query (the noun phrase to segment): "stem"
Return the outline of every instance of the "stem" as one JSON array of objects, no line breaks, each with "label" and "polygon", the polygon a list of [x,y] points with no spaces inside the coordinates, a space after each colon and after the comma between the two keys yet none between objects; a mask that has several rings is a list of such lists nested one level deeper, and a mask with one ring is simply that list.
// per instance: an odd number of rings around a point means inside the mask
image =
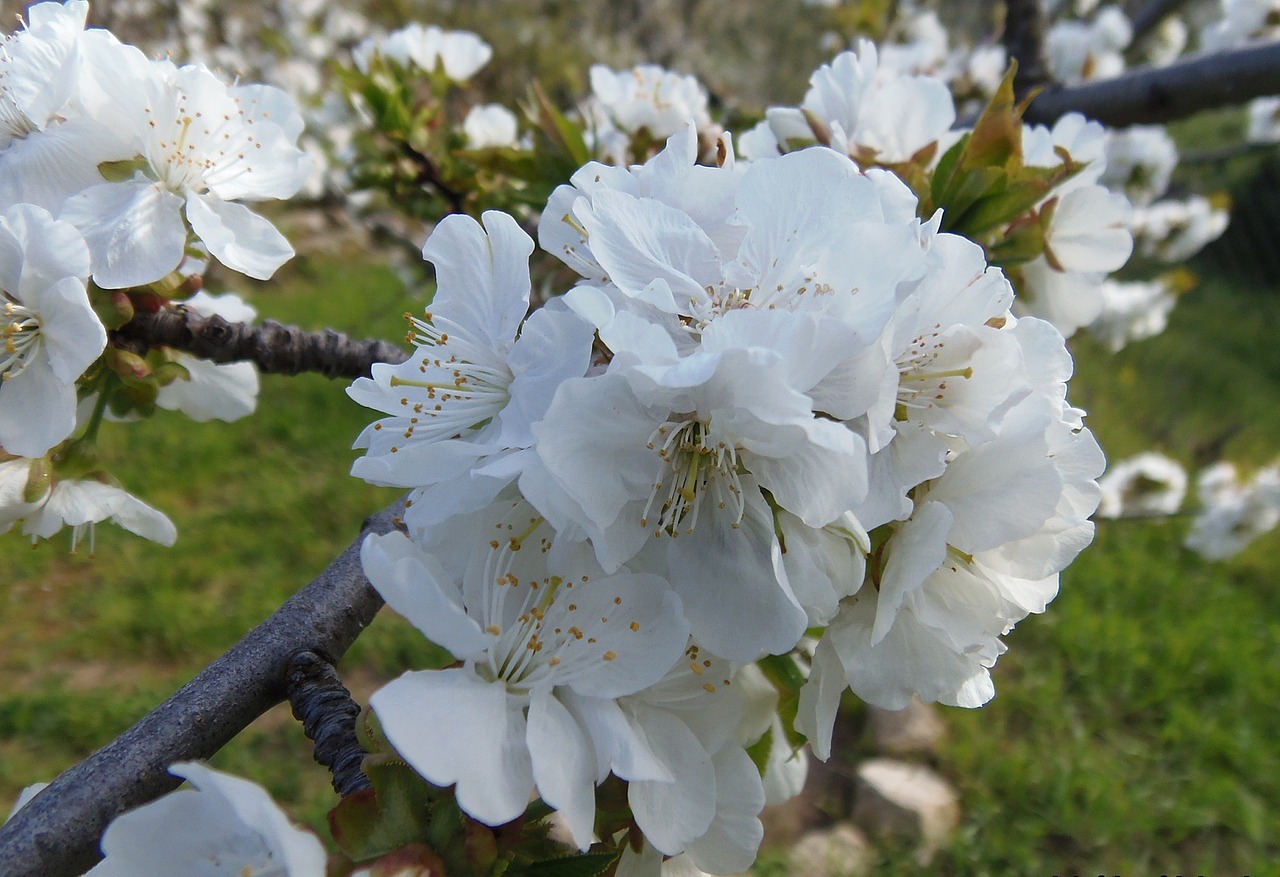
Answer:
[{"label": "stem", "polygon": [[70,877],[83,873],[101,858],[97,842],[110,820],[175,788],[180,781],[166,772],[174,761],[210,758],[256,718],[285,697],[284,671],[289,658],[301,648],[340,657],[370,622],[384,602],[363,575],[359,550],[366,533],[387,533],[396,526],[404,509],[400,500],[366,520],[362,533],[330,566],[231,649],[117,739],[62,774],[0,829],[0,873],[8,877]]},{"label": "stem", "polygon": [[112,374],[105,370],[101,386],[82,441],[93,443],[97,437],[113,387]]}]

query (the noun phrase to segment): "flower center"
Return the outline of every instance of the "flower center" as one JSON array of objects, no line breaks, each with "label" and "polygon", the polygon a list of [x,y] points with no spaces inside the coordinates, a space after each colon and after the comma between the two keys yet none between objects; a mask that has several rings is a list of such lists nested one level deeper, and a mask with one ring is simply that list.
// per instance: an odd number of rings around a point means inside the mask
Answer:
[{"label": "flower center", "polygon": [[[510,400],[509,386],[514,377],[505,362],[481,346],[439,330],[428,321],[414,319],[415,343],[436,348],[436,356],[422,359],[418,367],[421,378],[417,379],[392,375],[390,387],[411,388],[399,401],[409,419],[404,435],[406,439],[433,441],[461,438],[467,431],[485,426],[506,407]],[[458,349],[454,352],[442,351],[451,341]]]},{"label": "flower center", "polygon": [[33,311],[12,301],[6,301],[0,316],[0,336],[3,340],[3,349],[0,353],[0,379],[9,380],[21,371],[40,345],[41,337],[39,318]]},{"label": "flower center", "polygon": [[717,510],[729,511],[736,529],[744,516],[745,506],[740,478],[737,448],[712,436],[709,424],[698,420],[688,420],[681,422],[669,421],[658,427],[649,438],[647,447],[656,450],[661,461],[661,469],[641,518],[641,527],[655,526],[655,536],[665,532],[674,538],[682,527],[687,534],[693,533],[705,502],[712,502]]}]

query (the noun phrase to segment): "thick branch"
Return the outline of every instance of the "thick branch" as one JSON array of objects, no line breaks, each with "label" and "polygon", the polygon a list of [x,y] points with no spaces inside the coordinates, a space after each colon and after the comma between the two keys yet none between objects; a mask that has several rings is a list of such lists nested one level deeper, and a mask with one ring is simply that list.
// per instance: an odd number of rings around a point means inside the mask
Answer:
[{"label": "thick branch", "polygon": [[406,359],[406,354],[396,346],[380,340],[354,340],[334,330],[311,332],[269,320],[258,326],[230,322],[218,316],[205,317],[185,308],[171,308],[152,313],[137,312],[131,321],[112,334],[114,338],[143,349],[158,346],[171,347],[217,363],[251,361],[265,373],[293,374],[317,372],[327,377],[352,379],[370,375],[371,365],[376,362],[400,363]]},{"label": "thick branch", "polygon": [[1026,122],[1050,124],[1066,113],[1076,111],[1111,126],[1166,122],[1190,116],[1200,111],[1238,104],[1260,96],[1280,93],[1280,41],[1222,52],[1189,57],[1160,68],[1138,68],[1116,78],[1068,88],[1052,88],[1040,94],[1031,104],[1025,116]]},{"label": "thick branch", "polygon": [[120,737],[61,775],[0,829],[0,872],[8,877],[57,877],[81,874],[99,859],[98,840],[107,823],[120,813],[148,802],[177,786],[180,781],[166,772],[174,761],[209,758],[270,707],[285,698],[285,667],[291,655],[305,647],[339,658],[374,617],[383,602],[363,575],[358,552],[364,533],[391,531],[404,506],[399,502],[369,518],[360,537],[325,570],[248,635]]},{"label": "thick branch", "polygon": [[1005,20],[1002,41],[1009,57],[1017,60],[1018,64],[1014,85],[1015,93],[1020,101],[1033,89],[1051,82],[1044,54],[1045,18],[1040,0],[1008,0],[1005,4]]}]

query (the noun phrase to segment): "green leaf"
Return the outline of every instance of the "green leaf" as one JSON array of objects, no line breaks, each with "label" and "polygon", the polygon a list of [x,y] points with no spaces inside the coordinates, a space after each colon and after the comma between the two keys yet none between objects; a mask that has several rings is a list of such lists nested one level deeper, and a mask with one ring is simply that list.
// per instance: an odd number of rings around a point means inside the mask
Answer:
[{"label": "green leaf", "polygon": [[432,814],[432,789],[407,765],[402,762],[369,758],[362,767],[374,787],[345,796],[329,813],[330,829],[335,840],[346,854],[355,861],[366,861],[414,843],[421,843],[428,837]]},{"label": "green leaf", "polygon": [[619,858],[621,852],[602,852],[576,855],[538,861],[529,866],[528,873],[537,877],[597,877],[606,873]]}]

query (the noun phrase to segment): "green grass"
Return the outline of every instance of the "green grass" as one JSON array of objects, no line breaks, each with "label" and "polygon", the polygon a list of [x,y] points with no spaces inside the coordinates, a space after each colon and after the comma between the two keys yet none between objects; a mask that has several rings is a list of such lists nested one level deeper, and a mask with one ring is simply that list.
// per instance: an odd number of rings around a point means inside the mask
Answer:
[{"label": "green grass", "polygon": [[[1280,855],[1280,748],[1274,743],[1280,686],[1280,535],[1270,534],[1230,563],[1209,564],[1181,547],[1186,521],[1159,524],[1103,522],[1095,545],[1064,575],[1062,593],[1046,614],[1020,624],[995,672],[998,696],[982,711],[946,711],[951,736],[934,763],[960,790],[964,821],[955,845],[922,870],[905,850],[885,850],[880,873],[966,875],[1254,873]],[[31,549],[10,535],[1,549],[10,575],[0,586],[9,625],[0,649],[0,804],[28,783],[49,778],[122,730],[264,617],[349,542],[363,517],[395,496],[347,477],[350,443],[369,416],[346,398],[340,382],[267,377],[258,414],[238,424],[200,426],[166,413],[149,423],[103,431],[124,482],[173,517],[181,532],[178,548],[167,551],[106,526],[98,532],[98,558],[66,556],[62,541]],[[1079,374],[1072,393],[1113,460],[1154,447],[1196,467],[1222,457],[1256,467],[1280,452],[1280,351],[1271,342],[1272,327],[1280,324],[1280,297],[1212,281],[1181,301],[1168,332],[1111,357],[1086,340],[1075,343]],[[306,260],[254,299],[264,316],[392,338],[402,334],[401,312],[414,306],[390,272],[343,254]],[[277,708],[217,756],[215,764],[260,780],[299,817],[318,826],[332,801],[327,774],[311,762],[298,725]],[[422,639],[403,622],[384,612],[344,662],[359,693],[431,657]],[[777,853],[768,854],[760,872],[785,874]]]}]

